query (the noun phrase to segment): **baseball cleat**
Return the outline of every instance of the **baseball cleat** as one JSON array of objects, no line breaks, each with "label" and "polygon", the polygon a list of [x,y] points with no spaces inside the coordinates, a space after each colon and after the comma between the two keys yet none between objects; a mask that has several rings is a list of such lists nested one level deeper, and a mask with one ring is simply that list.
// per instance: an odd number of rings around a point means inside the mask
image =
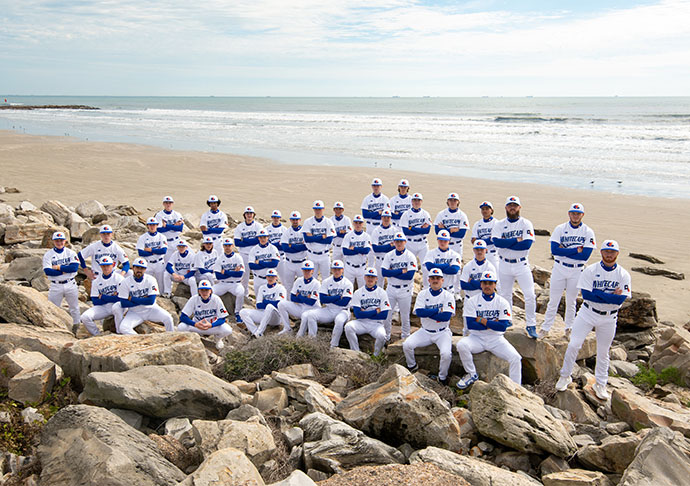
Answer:
[{"label": "baseball cleat", "polygon": [[566,376],[568,377],[560,377],[555,386],[555,389],[559,392],[565,391],[572,382],[572,380],[571,376]]},{"label": "baseball cleat", "polygon": [[216,349],[219,351],[221,351],[225,346],[223,338],[218,338],[215,344]]},{"label": "baseball cleat", "polygon": [[471,385],[478,380],[478,376],[476,373],[471,375],[468,374],[458,381],[456,385],[458,389],[462,390],[466,389]]},{"label": "baseball cleat", "polygon": [[526,326],[526,331],[530,338],[535,339],[539,338],[538,337],[536,330],[536,326]]},{"label": "baseball cleat", "polygon": [[278,335],[290,335],[292,331],[290,328],[285,328],[283,329],[276,334]]},{"label": "baseball cleat", "polygon": [[418,364],[415,363],[412,367],[407,366],[408,371],[411,373],[415,373],[419,369]]},{"label": "baseball cleat", "polygon": [[602,400],[607,400],[611,397],[610,396],[606,388],[606,385],[601,385],[597,383],[595,383],[592,387],[597,397],[598,398]]},{"label": "baseball cleat", "polygon": [[236,323],[243,323],[242,319],[239,313],[235,314]]},{"label": "baseball cleat", "polygon": [[449,381],[447,377],[443,379],[441,379],[438,375],[433,373],[429,373],[428,375],[427,373],[427,377],[443,385],[447,386]]}]

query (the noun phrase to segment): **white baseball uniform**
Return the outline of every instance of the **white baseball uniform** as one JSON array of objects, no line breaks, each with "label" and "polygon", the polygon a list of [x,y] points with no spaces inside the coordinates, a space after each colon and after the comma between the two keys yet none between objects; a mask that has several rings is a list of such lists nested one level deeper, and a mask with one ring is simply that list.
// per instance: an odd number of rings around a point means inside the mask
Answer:
[{"label": "white baseball uniform", "polygon": [[[91,270],[96,275],[100,274],[101,269],[99,263],[102,258],[106,256],[112,259],[116,266],[119,264],[122,265],[122,271],[129,272],[129,261],[125,252],[116,242],[112,241],[107,245],[100,240],[91,243],[78,253],[78,257],[82,268],[86,268],[86,260],[91,258]],[[117,267],[114,271],[118,272]]]},{"label": "white baseball uniform", "polygon": [[294,284],[288,300],[280,301],[277,306],[283,328],[290,327],[290,316],[301,319],[305,312],[320,307],[318,298],[321,285],[318,280],[312,277],[307,280],[303,277],[299,277]]},{"label": "white baseball uniform", "polygon": [[475,258],[474,258],[463,267],[460,278],[461,287],[464,293],[465,302],[476,295],[478,295],[482,292],[481,289],[480,278],[483,273],[488,272],[492,272],[495,276],[497,271],[493,264],[486,259],[479,261]]},{"label": "white baseball uniform", "polygon": [[231,293],[235,298],[235,305],[234,314],[239,314],[243,306],[244,300],[245,290],[242,284],[242,278],[245,271],[244,264],[242,258],[238,253],[233,251],[231,254],[224,253],[218,256],[213,267],[216,282],[213,286],[213,294],[219,297],[227,293]]},{"label": "white baseball uniform", "polygon": [[80,319],[88,331],[92,335],[99,335],[100,331],[94,321],[104,319],[112,315],[115,320],[116,329],[118,329],[123,316],[122,308],[119,302],[118,293],[118,285],[126,278],[117,272],[112,272],[109,276],[105,277],[102,273],[92,282],[90,295],[94,306],[87,310],[82,314]]},{"label": "white baseball uniform", "polygon": [[[311,217],[306,220],[303,225],[302,230],[305,242],[308,252],[307,258],[313,262],[315,267],[314,277],[317,277],[320,271],[321,280],[325,279],[329,276],[330,270],[330,251],[333,240],[336,234],[334,225],[330,218],[323,216],[319,220],[315,217]],[[311,233],[311,236],[306,235]]]},{"label": "white baseball uniform", "polygon": [[247,297],[249,292],[249,255],[253,247],[259,244],[257,234],[263,228],[255,219],[251,224],[247,225],[244,221],[237,226],[234,230],[234,243],[243,260],[246,269],[247,269],[242,278],[242,284],[245,290],[245,297]]},{"label": "white baseball uniform", "polygon": [[[424,267],[427,271],[427,276],[429,270],[433,268],[438,268],[443,272],[444,282],[444,289],[452,293],[455,293],[455,282],[461,270],[461,259],[459,254],[450,248],[444,251],[437,247],[427,252],[424,262]],[[428,288],[428,280],[425,287]]]},{"label": "white baseball uniform", "polygon": [[219,254],[215,250],[215,248],[208,251],[203,248],[197,252],[194,259],[194,267],[196,271],[196,275],[195,276],[198,282],[205,279],[210,281],[213,285],[215,281],[215,277],[213,270]]},{"label": "white baseball uniform", "polygon": [[364,197],[361,205],[362,215],[367,225],[366,227],[366,231],[371,234],[376,226],[380,225],[381,221],[381,212],[385,209],[390,209],[390,201],[388,197],[383,194],[375,195],[372,193]]},{"label": "white baseball uniform", "polygon": [[[60,308],[64,296],[67,301],[69,308],[69,312],[73,320],[73,324],[80,323],[79,296],[78,288],[75,279],[79,266],[79,261],[76,253],[72,250],[66,247],[61,250],[53,248],[45,253],[43,257],[43,269],[50,282],[49,293],[48,297],[51,302]],[[51,268],[56,265],[60,267],[59,271]]]},{"label": "white baseball uniform", "polygon": [[[609,356],[610,347],[616,332],[618,312],[625,299],[631,297],[631,278],[629,273],[617,264],[612,267],[607,267],[601,262],[590,265],[581,273],[578,283],[578,288],[582,290],[583,304],[580,308],[574,321],[569,344],[565,354],[560,376],[565,377],[570,376],[579,351],[582,346],[587,335],[594,329],[596,334],[597,350],[595,373],[596,382],[600,385],[605,386],[608,380]],[[618,295],[614,294],[617,289],[621,289],[622,294]]]},{"label": "white baseball uniform", "polygon": [[498,270],[499,264],[498,252],[493,243],[492,236],[494,226],[498,220],[492,216],[488,219],[481,219],[476,222],[475,223],[472,228],[472,239],[481,239],[486,243],[487,247],[486,259]]},{"label": "white baseball uniform", "polygon": [[[423,265],[428,248],[427,236],[431,228],[431,219],[429,213],[423,209],[416,210],[413,208],[404,213],[400,220],[400,225],[408,239],[406,248],[414,254],[419,259],[419,263],[422,269],[423,279],[423,285],[426,289],[428,285],[427,275],[428,275],[427,269]],[[425,229],[422,225],[428,225]]]},{"label": "white baseball uniform", "polygon": [[[181,312],[180,322],[177,330],[181,332],[193,332],[203,335],[212,335],[218,338],[222,338],[232,333],[232,328],[226,321],[228,313],[220,297],[212,293],[206,301],[198,294],[191,297],[184,306]],[[211,323],[212,327],[206,330],[199,329],[194,325],[204,319]]]},{"label": "white baseball uniform", "polygon": [[374,259],[373,263],[379,276],[377,284],[383,287],[384,281],[384,277],[381,273],[381,266],[387,253],[394,250],[393,239],[396,233],[400,231],[400,229],[392,224],[386,227],[381,224],[375,228],[371,236],[373,253]]},{"label": "white baseball uniform", "polygon": [[343,276],[336,280],[332,275],[322,282],[319,294],[319,301],[324,307],[306,311],[302,314],[300,327],[297,334],[298,337],[304,336],[307,332],[310,337],[316,336],[319,323],[334,323],[331,346],[337,346],[340,340],[345,322],[350,318],[349,306],[353,295],[353,284]]},{"label": "white baseball uniform", "polygon": [[[463,240],[469,227],[467,215],[461,209],[452,210],[448,207],[438,213],[434,221],[435,228],[437,235],[441,230],[446,229],[449,233],[451,238],[449,244],[451,249],[458,253],[462,263],[463,251]],[[444,227],[439,227],[441,223]]]},{"label": "white baseball uniform", "polygon": [[196,253],[188,247],[185,252],[181,254],[178,249],[171,255],[166,265],[166,271],[164,275],[164,293],[169,295],[172,291],[172,274],[182,275],[185,279],[179,283],[185,283],[189,287],[191,296],[196,295],[197,291],[197,282],[195,277],[196,271],[194,264]]},{"label": "white baseball uniform", "polygon": [[[146,273],[152,275],[156,280],[160,289],[164,288],[165,259],[165,255],[167,251],[167,241],[164,235],[157,231],[154,233],[146,232],[138,238],[136,247],[139,255],[147,261],[147,266]],[[149,247],[151,251],[144,250]]]},{"label": "white baseball uniform", "polygon": [[269,242],[264,245],[258,244],[251,249],[248,259],[249,261],[249,267],[252,271],[255,296],[259,287],[266,284],[266,273],[269,268],[277,269],[280,259],[280,255],[278,249]]},{"label": "white baseball uniform", "polygon": [[[509,376],[516,384],[521,384],[522,363],[520,355],[504,336],[505,330],[512,324],[511,307],[507,300],[495,293],[488,297],[482,293],[471,298],[464,303],[463,314],[465,321],[465,327],[469,329],[469,335],[460,339],[456,346],[465,370],[469,375],[476,375],[476,370],[473,360],[473,355],[487,350],[501,359],[508,361],[509,365]],[[484,318],[488,321],[485,326],[477,322],[476,318]]]},{"label": "white baseball uniform", "polygon": [[352,308],[356,319],[347,322],[343,328],[351,350],[359,351],[358,335],[363,334],[368,334],[375,339],[374,351],[374,355],[378,356],[383,348],[386,338],[384,323],[391,309],[387,294],[381,287],[375,285],[372,288],[362,287],[355,291],[352,301]]},{"label": "white baseball uniform", "polygon": [[345,235],[353,229],[351,219],[347,216],[343,215],[339,218],[334,215],[330,218],[333,223],[336,234],[333,240],[333,247],[332,260],[343,260],[342,243]]},{"label": "white baseball uniform", "polygon": [[[281,320],[278,310],[278,306],[280,302],[285,300],[288,294],[284,286],[280,284],[266,285],[261,286],[256,297],[257,309],[241,309],[240,314],[241,318],[249,331],[256,336],[259,337],[263,335],[268,325],[277,326],[281,324]],[[290,328],[289,323],[283,325],[283,331],[288,332]]]},{"label": "white baseball uniform", "polygon": [[167,252],[165,256],[165,262],[167,263],[172,255],[176,250],[177,244],[184,229],[184,219],[181,214],[174,210],[170,211],[161,210],[153,216],[158,222],[158,232],[162,234],[166,237],[167,245]]},{"label": "white baseball uniform", "polygon": [[304,240],[304,236],[301,226],[294,228],[291,225],[285,232],[281,240],[281,247],[285,254],[284,269],[284,276],[283,283],[289,294],[295,281],[301,274],[301,267],[306,258],[307,250]]},{"label": "white baseball uniform", "polygon": [[358,232],[353,230],[346,234],[343,240],[342,248],[345,267],[344,272],[346,278],[354,284],[357,283],[358,288],[364,287],[364,274],[368,260],[368,256],[372,249],[371,236],[366,232],[362,231]]},{"label": "white baseball uniform", "polygon": [[392,224],[398,228],[400,228],[400,220],[403,214],[408,210],[412,208],[411,199],[409,194],[402,195],[398,194],[390,199],[390,206],[392,214]]},{"label": "white baseball uniform", "polygon": [[383,260],[381,271],[383,276],[388,278],[387,293],[391,309],[384,324],[386,335],[386,340],[389,341],[391,336],[392,315],[397,306],[400,312],[401,332],[401,338],[404,339],[410,335],[410,314],[414,277],[418,268],[416,257],[409,250],[405,249],[401,252],[395,249],[387,253]]},{"label": "white baseball uniform", "polygon": [[280,256],[280,261],[276,270],[281,281],[281,282],[285,281],[284,269],[285,259],[285,254],[281,246],[281,241],[283,236],[287,230],[287,228],[281,224],[276,225],[275,227],[272,223],[265,228],[269,236],[269,242],[277,248],[279,252]]},{"label": "white baseball uniform", "polygon": [[214,243],[214,247],[218,252],[218,244],[224,231],[228,226],[228,219],[226,214],[220,210],[212,211],[210,209],[201,215],[200,226],[206,226],[207,229],[202,231],[203,235],[211,237]]},{"label": "white baseball uniform", "polygon": [[154,277],[145,273],[139,281],[132,275],[125,278],[118,286],[118,295],[123,311],[126,313],[121,322],[117,333],[123,334],[136,335],[134,329],[146,320],[163,323],[167,332],[175,332],[174,322],[172,316],[166,311],[155,303],[155,299],[159,294],[158,285]]}]

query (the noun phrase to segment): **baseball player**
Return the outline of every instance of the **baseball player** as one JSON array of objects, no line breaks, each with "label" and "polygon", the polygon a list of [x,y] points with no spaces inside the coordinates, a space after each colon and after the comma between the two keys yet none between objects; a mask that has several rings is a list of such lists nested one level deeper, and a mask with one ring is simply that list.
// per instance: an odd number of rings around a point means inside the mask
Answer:
[{"label": "baseball player", "polygon": [[196,256],[193,250],[189,249],[188,244],[183,239],[178,239],[176,250],[171,256],[166,265],[166,271],[164,277],[164,295],[169,296],[172,292],[172,282],[183,283],[189,286],[191,296],[197,293],[196,269],[194,265],[195,257]]},{"label": "baseball player", "polygon": [[147,220],[147,232],[139,237],[136,246],[139,257],[144,258],[147,262],[147,266],[146,272],[155,278],[160,289],[164,289],[164,281],[165,265],[164,257],[167,251],[167,240],[165,236],[157,231],[158,221],[152,217]]},{"label": "baseball player", "polygon": [[427,272],[434,268],[440,269],[444,276],[444,289],[455,295],[455,282],[461,269],[461,257],[456,251],[450,248],[450,244],[451,236],[447,230],[441,230],[437,236],[438,247],[428,251],[424,260],[424,266]]},{"label": "baseball player", "polygon": [[387,253],[383,260],[381,267],[382,275],[388,278],[387,293],[391,310],[385,322],[386,341],[390,341],[393,310],[398,307],[400,313],[401,331],[401,338],[406,339],[410,334],[410,312],[414,277],[418,267],[416,258],[406,247],[407,237],[400,231],[393,237],[394,249]]},{"label": "baseball player", "polygon": [[438,269],[432,269],[429,273],[430,286],[419,293],[415,303],[414,312],[420,319],[422,328],[406,338],[402,346],[408,369],[413,373],[418,370],[414,352],[416,348],[435,344],[439,350],[440,359],[438,375],[428,375],[432,378],[436,378],[442,385],[448,385],[448,372],[452,358],[452,333],[450,327],[450,320],[455,313],[455,300],[453,294],[443,289],[443,273]]},{"label": "baseball player", "polygon": [[286,231],[285,225],[283,226],[281,221],[282,215],[280,211],[276,209],[271,213],[271,224],[265,228],[269,236],[269,243],[276,247],[280,256],[280,261],[276,270],[281,280],[285,280],[284,269],[285,254],[281,246],[281,240]]},{"label": "baseball player", "polygon": [[364,231],[364,219],[359,215],[354,215],[353,222],[354,229],[346,234],[343,240],[342,249],[344,257],[345,271],[345,277],[360,288],[364,286],[364,273],[366,266],[368,255],[372,249],[372,245],[370,235]]},{"label": "baseball player", "polygon": [[555,261],[550,280],[550,291],[549,302],[539,334],[543,338],[549,331],[553,325],[564,289],[566,294],[565,305],[565,320],[566,336],[569,337],[575,317],[578,280],[588,259],[596,245],[594,231],[582,222],[584,215],[584,206],[579,203],[575,203],[570,206],[568,214],[569,221],[558,226],[554,230],[550,239],[551,251]]},{"label": "baseball player", "polygon": [[391,224],[392,218],[392,213],[387,208],[382,212],[381,219],[381,224],[375,228],[371,236],[374,259],[374,265],[379,275],[378,285],[383,286],[384,282],[384,276],[381,271],[381,266],[386,254],[394,249],[393,242],[394,237],[401,229]]},{"label": "baseball player", "polygon": [[215,281],[214,277],[214,267],[218,257],[218,253],[214,250],[214,239],[209,235],[203,237],[200,251],[194,256],[194,269],[197,271],[195,276],[198,282],[205,280]]},{"label": "baseball player", "polygon": [[72,317],[74,326],[80,323],[80,315],[78,294],[78,288],[75,279],[79,266],[79,261],[76,253],[72,250],[66,247],[66,238],[64,232],[53,232],[52,238],[54,247],[46,252],[43,257],[43,270],[50,282],[49,294],[48,297],[51,302],[60,308],[64,296],[67,301],[69,308],[69,312]]},{"label": "baseball player", "polygon": [[224,346],[223,338],[232,334],[232,329],[226,321],[228,313],[220,297],[213,293],[211,282],[207,280],[202,280],[198,286],[198,293],[190,298],[182,309],[180,317],[180,322],[177,330],[181,332],[194,332],[201,335],[206,335],[215,336],[216,340],[216,349],[220,351]]},{"label": "baseball player", "polygon": [[114,262],[109,256],[103,256],[100,261],[101,270],[98,276],[91,286],[90,294],[93,306],[82,314],[80,320],[91,335],[99,335],[100,331],[94,321],[104,319],[112,315],[115,320],[116,331],[118,329],[123,316],[123,312],[119,300],[117,291],[119,285],[125,278],[118,272],[113,272],[114,268]]},{"label": "baseball player", "polygon": [[[493,216],[494,210],[491,201],[483,201],[480,205],[480,209],[482,218],[475,223],[472,228],[472,243],[479,239],[484,240],[487,246],[487,253],[486,258],[498,271],[499,262],[498,253],[496,248],[493,243],[492,234],[494,226],[497,221]],[[497,287],[500,292],[500,281]]]},{"label": "baseball player", "polygon": [[304,239],[308,252],[307,257],[315,264],[315,276],[320,273],[321,280],[326,279],[330,274],[330,251],[334,237],[336,237],[335,228],[331,219],[324,217],[324,203],[320,200],[315,200],[313,206],[314,216],[305,220],[302,230],[304,234]]},{"label": "baseball player", "polygon": [[[255,221],[255,212],[252,206],[247,206],[243,212],[244,221],[237,226],[234,231],[234,243],[244,262],[245,268],[249,269],[249,256],[252,248],[258,245],[259,241],[257,236],[262,227],[259,223]],[[249,293],[249,270],[242,277],[242,284],[245,290],[245,298]]]},{"label": "baseball player", "polygon": [[536,295],[534,289],[534,282],[528,258],[529,250],[534,242],[534,228],[530,221],[520,216],[521,205],[518,196],[509,196],[506,201],[506,218],[495,223],[492,233],[492,241],[498,249],[500,261],[498,272],[500,284],[500,295],[510,303],[512,308],[512,295],[514,282],[517,281],[524,295],[527,333],[533,339],[537,339],[536,326]]},{"label": "baseball player", "polygon": [[207,205],[211,208],[201,216],[200,226],[203,236],[208,236],[212,239],[214,243],[221,238],[224,231],[228,226],[228,220],[227,215],[219,210],[219,207],[221,203],[220,199],[215,195],[210,195],[207,200]]},{"label": "baseball player", "polygon": [[[405,212],[400,220],[400,225],[404,233],[408,237],[407,249],[413,253],[419,260],[419,264],[422,265],[425,259],[428,248],[427,237],[431,227],[431,219],[429,213],[425,210],[421,208],[423,197],[421,193],[414,193],[411,198],[412,208]],[[426,267],[422,266],[423,280],[423,286],[426,288],[428,284]]]},{"label": "baseball player", "polygon": [[[493,265],[486,258],[487,245],[484,240],[478,239],[473,242],[473,251],[475,258],[470,261],[463,267],[460,279],[461,288],[464,292],[464,302],[477,295],[481,294],[481,283],[480,278],[483,273],[490,272],[497,276],[497,271]],[[463,334],[468,335],[469,331],[465,326]]]},{"label": "baseball player", "polygon": [[410,188],[409,181],[405,179],[401,179],[398,185],[398,194],[389,200],[392,214],[392,224],[397,227],[400,228],[399,222],[403,214],[412,207],[411,203],[411,199],[408,193]]},{"label": "baseball player", "polygon": [[245,271],[243,260],[239,254],[234,251],[234,245],[232,238],[224,238],[222,244],[223,248],[223,252],[216,260],[213,268],[215,277],[217,283],[213,287],[213,294],[220,297],[230,292],[235,298],[235,319],[237,323],[242,323],[240,312],[244,303],[245,290],[242,284],[242,277]]},{"label": "baseball player", "polygon": [[297,211],[293,211],[290,216],[291,227],[287,228],[281,240],[281,248],[285,254],[284,269],[284,278],[283,283],[288,293],[291,292],[293,284],[300,274],[302,265],[306,259],[307,248],[304,241],[304,235],[301,224],[301,214]]},{"label": "baseball player", "polygon": [[[112,240],[113,232],[112,227],[108,225],[102,225],[99,230],[100,240],[91,243],[83,249],[77,254],[81,267],[90,280],[95,280],[101,270],[99,263],[104,256],[108,256],[114,263],[123,266],[120,272],[124,277],[130,270],[130,264],[125,252],[117,243]],[[91,258],[91,269],[87,268],[86,260]]]},{"label": "baseball player", "polygon": [[352,223],[349,217],[344,215],[344,206],[342,202],[336,201],[333,208],[334,214],[331,218],[336,234],[333,240],[333,249],[332,256],[333,260],[343,260],[342,245],[343,238],[348,232],[352,230]]},{"label": "baseball player", "polygon": [[314,264],[309,260],[305,260],[301,267],[303,276],[298,278],[294,284],[288,300],[280,301],[277,306],[280,317],[280,321],[283,327],[279,334],[290,333],[290,315],[301,320],[305,312],[320,307],[318,299],[319,298],[320,284],[317,280],[313,278],[314,272]]},{"label": "baseball player", "polygon": [[[259,288],[256,298],[256,309],[241,309],[240,314],[241,318],[247,328],[254,337],[262,337],[268,325],[277,326],[281,324],[281,320],[278,310],[278,306],[280,302],[286,300],[287,292],[284,286],[277,283],[278,277],[277,272],[273,269],[268,269],[266,273],[266,284]],[[290,333],[289,321],[288,324],[283,324],[282,333]],[[258,326],[255,324],[259,322]]]},{"label": "baseball player", "polygon": [[375,339],[374,356],[378,356],[383,348],[386,340],[385,322],[391,309],[387,294],[383,289],[376,284],[378,276],[375,268],[370,267],[365,270],[365,285],[355,291],[352,301],[352,308],[355,319],[349,321],[345,324],[344,329],[351,350],[359,351],[358,334],[368,334]]},{"label": "baseball player", "polygon": [[447,208],[439,212],[434,221],[436,235],[445,229],[449,232],[451,238],[449,246],[453,250],[460,255],[461,263],[463,254],[463,240],[469,227],[467,215],[463,211],[459,209],[459,197],[457,193],[451,192],[447,198]]},{"label": "baseball player", "polygon": [[618,312],[624,301],[631,296],[631,275],[616,263],[619,253],[619,244],[614,240],[605,240],[601,247],[601,261],[586,268],[579,277],[578,286],[582,293],[583,303],[579,310],[573,323],[573,328],[568,347],[565,353],[563,364],[556,387],[556,391],[564,391],[572,381],[571,374],[579,351],[587,335],[594,329],[596,334],[597,350],[595,373],[596,382],[593,388],[597,397],[604,401],[609,398],[606,386],[608,380],[609,350],[616,331]]},{"label": "baseball player", "polygon": [[268,232],[263,228],[258,231],[257,236],[259,244],[252,247],[249,256],[249,267],[252,271],[255,296],[259,288],[266,283],[266,270],[270,268],[277,269],[280,259],[280,255],[277,248],[269,243],[269,239]]},{"label": "baseball player", "polygon": [[301,324],[296,337],[302,337],[308,332],[309,337],[316,337],[319,323],[334,323],[331,347],[337,347],[343,331],[344,324],[348,321],[350,316],[349,307],[353,294],[353,284],[344,277],[344,263],[335,259],[331,265],[332,274],[322,282],[319,294],[319,301],[324,307],[309,310],[302,314]]},{"label": "baseball player", "polygon": [[124,279],[118,286],[118,294],[120,305],[126,313],[121,322],[118,330],[119,334],[132,335],[138,334],[133,330],[146,320],[156,322],[160,322],[164,324],[166,331],[171,332],[175,331],[173,318],[169,313],[156,304],[156,298],[159,294],[158,286],[154,277],[145,273],[148,265],[146,260],[138,257],[132,265],[132,274]]},{"label": "baseball player", "polygon": [[368,195],[363,199],[361,207],[363,217],[367,224],[367,232],[371,234],[375,228],[380,224],[381,214],[384,209],[390,209],[390,202],[388,197],[381,193],[382,185],[382,179],[374,178],[371,185],[372,189],[372,193]]},{"label": "baseball player", "polygon": [[163,197],[163,207],[165,208],[154,215],[159,224],[158,231],[166,237],[167,243],[167,252],[164,256],[166,265],[172,255],[176,250],[177,243],[179,240],[184,229],[184,221],[182,215],[172,209],[175,200],[170,196]]},{"label": "baseball player", "polygon": [[484,272],[480,278],[482,293],[471,298],[464,304],[463,313],[466,327],[469,331],[469,335],[460,339],[456,346],[457,351],[460,356],[466,375],[458,381],[457,387],[462,390],[467,388],[478,379],[472,355],[487,351],[509,363],[509,378],[517,384],[521,384],[521,356],[504,336],[505,330],[512,325],[511,307],[507,300],[496,293],[496,275],[491,272]]}]

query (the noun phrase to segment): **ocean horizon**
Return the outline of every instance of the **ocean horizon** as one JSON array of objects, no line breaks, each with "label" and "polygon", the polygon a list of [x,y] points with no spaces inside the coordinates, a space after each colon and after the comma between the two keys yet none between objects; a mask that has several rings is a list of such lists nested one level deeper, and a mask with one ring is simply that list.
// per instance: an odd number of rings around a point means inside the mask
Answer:
[{"label": "ocean horizon", "polygon": [[264,157],[286,164],[391,168],[425,173],[532,183],[609,192],[660,197],[690,198],[690,97],[570,97],[556,98],[526,97],[438,98],[374,97],[370,98],[200,97],[6,96],[7,104],[42,105],[90,105],[100,110],[0,110],[0,128],[28,134],[68,136],[91,141],[136,143],[172,149],[217,152]]}]

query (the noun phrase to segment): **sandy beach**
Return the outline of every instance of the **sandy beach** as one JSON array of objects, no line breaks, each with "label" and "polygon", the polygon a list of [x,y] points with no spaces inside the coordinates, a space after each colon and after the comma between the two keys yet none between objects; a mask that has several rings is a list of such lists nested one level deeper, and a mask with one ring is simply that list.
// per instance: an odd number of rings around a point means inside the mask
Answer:
[{"label": "sandy beach", "polygon": [[[266,218],[273,209],[280,209],[285,216],[291,210],[300,210],[305,218],[310,216],[313,199],[323,199],[328,207],[336,200],[343,201],[350,216],[358,213],[362,199],[370,190],[369,183],[373,177],[383,178],[385,195],[392,197],[401,178],[409,178],[413,191],[424,194],[424,207],[433,217],[444,207],[447,194],[452,191],[460,194],[461,209],[467,213],[472,225],[480,216],[478,206],[483,199],[492,201],[499,219],[503,217],[503,203],[508,195],[518,195],[522,201],[522,216],[531,220],[536,228],[550,230],[567,219],[567,209],[572,202],[581,202],[586,208],[585,222],[595,230],[598,243],[608,238],[617,239],[621,247],[620,263],[629,270],[633,266],[647,266],[646,262],[629,258],[628,252],[649,253],[665,261],[661,267],[690,275],[690,264],[686,252],[690,231],[687,226],[670,223],[680,204],[687,204],[687,200],[610,194],[602,192],[468,178],[457,172],[442,176],[386,169],[308,166],[281,164],[270,160],[228,154],[176,151],[134,144],[85,142],[63,137],[33,136],[0,130],[0,186],[18,187],[20,194],[0,194],[0,199],[14,205],[26,199],[38,206],[48,199],[57,199],[71,206],[95,198],[105,204],[130,204],[145,212],[159,211],[163,195],[172,195],[176,202],[175,209],[196,221],[206,209],[205,200],[209,194],[217,194],[222,200],[222,209],[235,219],[241,219],[242,208],[252,204],[260,217]],[[684,324],[690,317],[690,283],[632,272],[633,290],[650,293],[657,301],[659,319]],[[530,255],[530,263],[551,269],[548,237],[538,237]]]}]

